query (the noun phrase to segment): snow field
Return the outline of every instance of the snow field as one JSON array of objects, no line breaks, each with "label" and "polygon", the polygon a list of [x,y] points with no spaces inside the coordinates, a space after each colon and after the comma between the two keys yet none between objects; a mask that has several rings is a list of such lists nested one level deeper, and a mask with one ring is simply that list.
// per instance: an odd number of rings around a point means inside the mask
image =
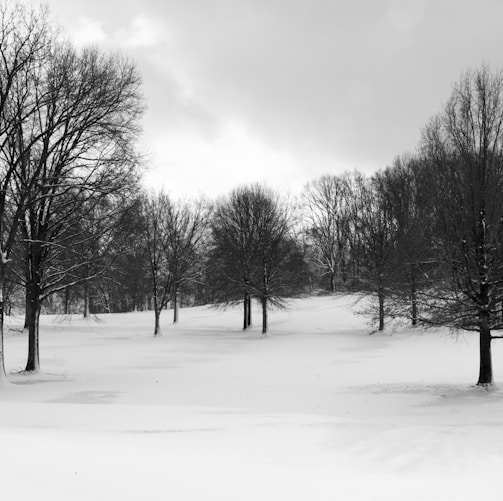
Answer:
[{"label": "snow field", "polygon": [[[204,307],[181,310],[180,325],[170,326],[171,311],[162,313],[163,337],[153,339],[153,313],[105,315],[96,320],[44,316],[41,329],[41,374],[30,375],[16,373],[26,362],[26,335],[12,330],[6,337],[6,364],[11,384],[0,389],[0,484],[8,499],[87,500],[115,499],[128,500],[270,500],[444,500],[502,499],[503,485],[499,478],[503,465],[503,393],[497,388],[489,392],[473,386],[477,376],[477,338],[469,333],[456,338],[444,331],[425,331],[399,327],[369,337],[365,318],[353,315],[354,298],[337,296],[293,300],[290,311],[271,313],[271,335],[262,340],[259,326],[244,334],[240,329],[240,309],[220,311]],[[494,341],[495,380],[503,379],[503,345]]]}]

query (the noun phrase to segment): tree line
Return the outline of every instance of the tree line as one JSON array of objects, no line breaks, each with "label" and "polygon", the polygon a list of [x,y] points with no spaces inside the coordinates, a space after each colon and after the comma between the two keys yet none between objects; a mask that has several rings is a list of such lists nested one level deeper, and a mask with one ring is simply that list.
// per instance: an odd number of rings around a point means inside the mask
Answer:
[{"label": "tree line", "polygon": [[378,328],[383,330],[386,316],[409,318],[413,325],[422,324],[474,331],[479,334],[479,385],[492,385],[491,341],[502,336],[493,333],[503,327],[503,75],[484,66],[465,72],[455,84],[447,102],[422,130],[420,143],[415,154],[398,156],[389,167],[367,178],[357,173],[341,176],[327,176],[309,185],[305,193],[310,224],[309,229],[318,268],[326,274],[333,289],[336,280],[355,280],[358,291],[366,291],[375,297]]},{"label": "tree line", "polygon": [[262,332],[267,333],[270,307],[284,307],[286,299],[295,295],[337,291],[365,293],[374,298],[377,330],[384,330],[387,317],[407,318],[413,325],[435,325],[477,331],[480,339],[479,385],[492,384],[491,342],[503,325],[503,204],[502,200],[503,168],[502,132],[503,112],[503,74],[485,66],[466,72],[454,86],[449,100],[424,128],[416,152],[399,156],[386,168],[368,176],[356,171],[339,175],[326,175],[307,184],[299,199],[290,200],[261,184],[240,186],[216,200],[176,200],[164,192],[147,192],[141,188],[142,160],[136,148],[144,102],[141,92],[141,77],[134,63],[117,54],[109,55],[94,47],[78,50],[59,36],[46,10],[4,3],[0,7],[0,375],[5,378],[3,358],[3,318],[13,307],[24,312],[29,341],[26,371],[39,370],[39,318],[42,311],[85,315],[151,309],[154,314],[154,335],[160,335],[160,316],[170,303],[173,307],[173,321],[178,322],[180,304],[242,305],[242,329],[252,326],[252,301],[260,304]]}]

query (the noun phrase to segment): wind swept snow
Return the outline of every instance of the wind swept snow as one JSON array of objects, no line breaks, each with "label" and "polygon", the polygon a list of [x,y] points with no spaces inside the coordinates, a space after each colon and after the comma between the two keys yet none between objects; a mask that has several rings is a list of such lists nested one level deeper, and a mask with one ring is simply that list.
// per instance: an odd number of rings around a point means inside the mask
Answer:
[{"label": "wind swept snow", "polygon": [[[398,327],[384,334],[369,335],[365,318],[353,314],[355,298],[336,296],[293,300],[289,311],[270,314],[270,335],[262,339],[259,326],[244,334],[240,329],[241,309],[221,311],[205,307],[182,309],[180,324],[172,326],[170,311],[161,315],[163,337],[153,338],[153,312],[107,315],[94,319],[46,316],[41,318],[41,374],[22,374],[27,350],[26,335],[14,329],[6,334],[6,368],[11,384],[0,388],[0,486],[2,499],[75,500],[290,500],[501,500],[503,495],[503,392],[496,388],[489,391],[473,386],[477,376],[478,344],[476,336]],[[495,380],[503,380],[503,346],[494,341]]]}]

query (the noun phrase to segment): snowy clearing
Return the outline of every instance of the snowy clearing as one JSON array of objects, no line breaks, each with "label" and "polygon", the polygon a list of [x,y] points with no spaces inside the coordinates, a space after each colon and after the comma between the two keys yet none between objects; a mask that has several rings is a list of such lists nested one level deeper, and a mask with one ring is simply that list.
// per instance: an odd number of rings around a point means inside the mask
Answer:
[{"label": "snowy clearing", "polygon": [[[0,480],[2,499],[77,500],[283,500],[444,500],[503,499],[503,485],[499,477],[503,467],[503,392],[496,388],[488,392],[475,386],[478,367],[478,339],[469,333],[456,338],[445,331],[426,331],[399,328],[369,337],[365,318],[352,314],[354,298],[336,296],[294,300],[289,312],[272,312],[269,337],[261,339],[259,325],[246,334],[240,330],[241,309],[224,312],[205,307],[182,309],[180,325],[170,325],[171,311],[162,312],[163,337],[154,338],[152,312],[108,315],[92,320],[47,316],[41,318],[41,374],[31,375],[17,373],[26,363],[27,335],[13,329],[6,334],[6,367],[11,384],[0,388]],[[496,381],[503,381],[503,344],[495,341],[493,351]],[[22,321],[9,319],[15,329]]]}]

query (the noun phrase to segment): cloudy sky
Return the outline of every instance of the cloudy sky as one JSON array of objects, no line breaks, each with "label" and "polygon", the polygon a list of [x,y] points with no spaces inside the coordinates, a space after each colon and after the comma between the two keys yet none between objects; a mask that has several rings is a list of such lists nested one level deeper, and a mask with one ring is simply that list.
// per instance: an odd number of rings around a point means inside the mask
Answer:
[{"label": "cloudy sky", "polygon": [[106,50],[121,50],[136,62],[143,76],[143,90],[147,103],[141,147],[148,155],[150,170],[145,182],[180,196],[203,193],[214,197],[240,184],[256,180],[295,193],[308,181],[327,173],[341,173],[355,168],[369,172],[388,166],[396,155],[415,149],[424,123],[446,102],[453,84],[467,68],[487,63],[494,69],[503,68],[503,2],[494,0],[275,0],[47,0],[53,16],[76,45],[95,44]]}]

